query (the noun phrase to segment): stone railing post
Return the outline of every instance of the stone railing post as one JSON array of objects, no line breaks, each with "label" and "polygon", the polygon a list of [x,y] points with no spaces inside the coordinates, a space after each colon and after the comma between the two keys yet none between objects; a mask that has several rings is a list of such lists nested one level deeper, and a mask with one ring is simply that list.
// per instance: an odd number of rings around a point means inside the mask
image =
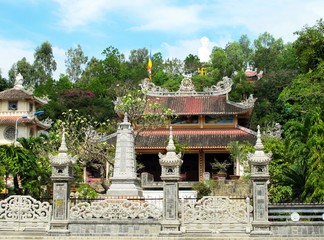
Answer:
[{"label": "stone railing post", "polygon": [[251,178],[253,186],[253,213],[252,228],[251,235],[271,235],[270,227],[270,223],[268,219],[268,183],[270,178],[268,165],[271,159],[271,153],[264,153],[264,147],[261,140],[260,126],[258,126],[257,140],[255,146],[255,153],[250,153],[248,156],[250,162],[251,170]]},{"label": "stone railing post", "polygon": [[177,235],[181,234],[180,227],[180,223],[178,215],[179,209],[179,189],[178,182],[180,178],[180,168],[183,162],[180,157],[180,154],[176,154],[176,149],[173,141],[172,128],[170,128],[170,133],[169,140],[167,148],[167,153],[164,155],[159,152],[159,162],[161,166],[161,178],[163,181],[163,218],[161,223],[162,229],[160,233],[162,235]]},{"label": "stone railing post", "polygon": [[73,165],[76,159],[76,156],[73,157],[67,154],[67,149],[65,141],[64,133],[63,133],[61,145],[59,149],[59,154],[55,156],[51,155],[49,157],[51,162],[52,168],[52,174],[51,178],[53,182],[53,207],[52,220],[50,226],[49,235],[69,235],[70,233],[68,229],[69,204],[70,190],[70,184],[73,180]]}]

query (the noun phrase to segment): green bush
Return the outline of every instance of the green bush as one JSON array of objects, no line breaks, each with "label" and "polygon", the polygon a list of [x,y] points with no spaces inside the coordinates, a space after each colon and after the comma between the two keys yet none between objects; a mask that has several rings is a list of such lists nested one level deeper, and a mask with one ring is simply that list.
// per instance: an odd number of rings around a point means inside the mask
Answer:
[{"label": "green bush", "polygon": [[87,184],[80,184],[77,190],[78,196],[80,198],[86,198],[90,199],[95,198],[100,195],[94,190],[94,189]]},{"label": "green bush", "polygon": [[198,182],[194,184],[193,185],[193,190],[197,191],[197,196],[198,198],[202,198],[202,197],[211,195],[211,192],[212,194],[214,188],[215,188],[217,183],[213,180],[205,180],[203,181]]}]

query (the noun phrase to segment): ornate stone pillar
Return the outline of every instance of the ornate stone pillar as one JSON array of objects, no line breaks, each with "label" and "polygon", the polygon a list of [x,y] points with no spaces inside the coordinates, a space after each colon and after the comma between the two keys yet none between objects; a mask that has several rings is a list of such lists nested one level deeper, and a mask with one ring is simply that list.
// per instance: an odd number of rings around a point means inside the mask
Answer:
[{"label": "ornate stone pillar", "polygon": [[111,185],[107,192],[107,195],[115,196],[119,196],[130,197],[128,196],[137,197],[143,197],[143,190],[139,187],[137,182],[136,167],[135,149],[134,142],[134,133],[131,125],[127,117],[127,112],[125,115],[123,122],[119,124],[117,132],[116,148],[115,161],[113,175],[110,179],[111,181]]},{"label": "ornate stone pillar", "polygon": [[49,155],[50,160],[52,167],[52,174],[51,178],[53,182],[53,209],[52,220],[50,224],[50,228],[49,235],[69,235],[70,233],[68,229],[69,203],[70,191],[70,184],[73,180],[73,165],[76,160],[76,156],[73,157],[67,153],[68,150],[66,146],[64,133],[63,133],[61,145],[59,149],[59,154],[55,156]]},{"label": "ornate stone pillar", "polygon": [[252,228],[251,235],[267,235],[271,234],[270,227],[270,223],[268,219],[268,183],[270,178],[268,165],[271,159],[272,153],[264,153],[264,147],[261,140],[260,127],[258,125],[257,140],[255,146],[255,153],[248,154],[248,158],[250,162],[251,170],[251,178],[253,186],[253,215]]},{"label": "ornate stone pillar", "polygon": [[163,219],[161,223],[162,227],[160,234],[165,235],[174,235],[181,234],[179,229],[180,223],[178,216],[179,206],[179,189],[178,182],[180,178],[180,168],[183,162],[180,157],[180,154],[176,154],[175,150],[176,150],[173,139],[172,131],[172,127],[170,127],[170,132],[169,141],[167,147],[167,153],[164,155],[159,152],[159,162],[162,169],[161,174],[161,178],[163,181]]}]

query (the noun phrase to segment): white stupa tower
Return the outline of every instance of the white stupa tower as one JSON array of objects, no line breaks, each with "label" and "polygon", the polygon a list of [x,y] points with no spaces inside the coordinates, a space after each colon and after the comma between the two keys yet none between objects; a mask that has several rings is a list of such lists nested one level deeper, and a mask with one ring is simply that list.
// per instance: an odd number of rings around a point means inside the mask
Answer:
[{"label": "white stupa tower", "polygon": [[143,195],[142,189],[136,185],[137,176],[136,175],[136,162],[134,144],[134,134],[133,129],[127,117],[127,112],[125,114],[123,122],[119,124],[117,134],[115,160],[113,175],[110,179],[111,181],[111,185],[107,192],[107,195],[122,197],[122,196],[129,197],[142,197]]}]

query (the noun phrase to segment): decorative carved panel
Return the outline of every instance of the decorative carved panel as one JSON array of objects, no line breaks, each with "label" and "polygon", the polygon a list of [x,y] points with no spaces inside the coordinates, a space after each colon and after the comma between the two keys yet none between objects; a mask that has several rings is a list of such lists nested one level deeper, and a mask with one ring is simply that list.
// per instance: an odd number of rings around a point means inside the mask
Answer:
[{"label": "decorative carved panel", "polygon": [[112,199],[107,199],[90,203],[86,202],[79,203],[70,209],[70,219],[91,219],[95,218],[114,219],[133,219],[137,218],[144,219],[151,218],[156,219],[160,219],[162,216],[162,210],[156,206],[148,203],[141,200],[135,201],[124,200]]}]

